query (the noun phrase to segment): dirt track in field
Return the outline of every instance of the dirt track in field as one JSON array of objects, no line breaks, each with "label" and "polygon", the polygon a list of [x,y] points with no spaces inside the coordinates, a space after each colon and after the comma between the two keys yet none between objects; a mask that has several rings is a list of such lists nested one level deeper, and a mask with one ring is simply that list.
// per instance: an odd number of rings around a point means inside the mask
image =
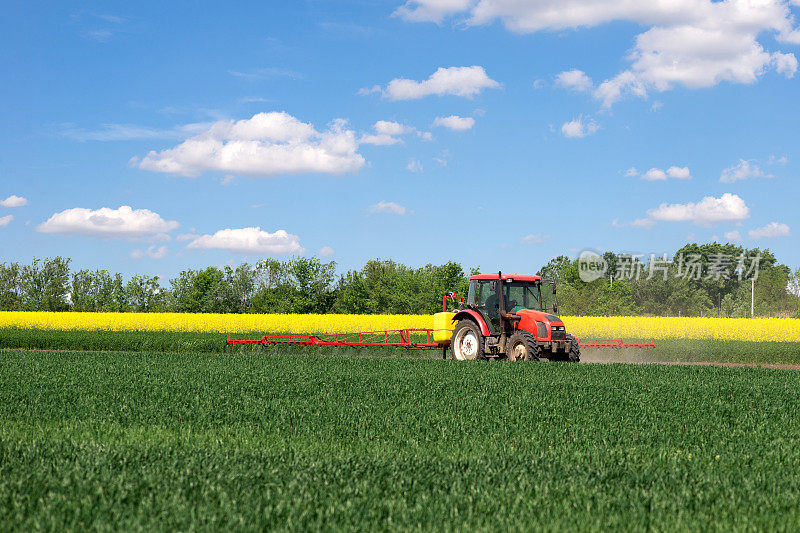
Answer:
[{"label": "dirt track in field", "polygon": [[800,364],[762,363],[707,362],[669,361],[660,360],[659,357],[645,353],[632,351],[627,353],[623,350],[615,353],[605,353],[599,352],[582,354],[581,359],[581,363],[594,364],[610,364],[614,363],[633,364],[647,364],[691,366],[713,366],[734,368],[739,367],[760,368],[790,370],[800,370]]}]

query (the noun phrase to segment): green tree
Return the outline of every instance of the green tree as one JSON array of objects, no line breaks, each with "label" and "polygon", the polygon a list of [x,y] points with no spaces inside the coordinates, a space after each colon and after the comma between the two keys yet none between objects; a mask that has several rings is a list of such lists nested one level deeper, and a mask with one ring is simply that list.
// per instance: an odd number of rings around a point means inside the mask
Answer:
[{"label": "green tree", "polygon": [[34,259],[31,264],[21,268],[20,275],[20,288],[22,308],[26,310],[55,311],[63,311],[68,310],[69,284],[69,266],[70,260],[58,257],[43,260]]},{"label": "green tree", "polygon": [[21,303],[20,291],[21,275],[21,268],[18,262],[8,264],[4,263],[0,263],[0,310],[7,311],[19,310]]}]

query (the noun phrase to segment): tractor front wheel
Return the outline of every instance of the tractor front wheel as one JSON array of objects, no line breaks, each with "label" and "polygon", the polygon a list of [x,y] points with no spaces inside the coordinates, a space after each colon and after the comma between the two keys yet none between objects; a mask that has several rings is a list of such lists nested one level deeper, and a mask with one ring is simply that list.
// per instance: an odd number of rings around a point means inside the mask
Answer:
[{"label": "tractor front wheel", "polygon": [[457,360],[466,360],[485,359],[484,352],[484,339],[476,323],[470,320],[461,320],[455,327],[452,336],[452,348],[454,356]]},{"label": "tractor front wheel", "polygon": [[567,335],[566,337],[569,342],[570,340],[570,349],[568,354],[566,360],[570,362],[576,362],[576,363],[580,361],[580,348],[578,343],[576,339],[571,335]]},{"label": "tractor front wheel", "polygon": [[542,356],[541,348],[536,341],[535,337],[526,331],[518,331],[511,336],[507,343],[506,356],[509,361],[540,361]]}]

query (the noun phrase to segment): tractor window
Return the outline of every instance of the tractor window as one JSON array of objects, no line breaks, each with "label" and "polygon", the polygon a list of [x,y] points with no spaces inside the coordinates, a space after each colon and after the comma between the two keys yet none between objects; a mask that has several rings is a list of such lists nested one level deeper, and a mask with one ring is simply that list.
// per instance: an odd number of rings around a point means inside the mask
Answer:
[{"label": "tractor window", "polygon": [[511,313],[523,309],[540,309],[539,298],[539,289],[536,283],[530,282],[515,282],[506,285],[506,291],[505,296],[507,312]]},{"label": "tractor window", "polygon": [[497,282],[493,280],[471,280],[470,283],[467,304],[488,310],[493,307],[492,312],[497,313],[498,300],[497,292],[496,288]]}]

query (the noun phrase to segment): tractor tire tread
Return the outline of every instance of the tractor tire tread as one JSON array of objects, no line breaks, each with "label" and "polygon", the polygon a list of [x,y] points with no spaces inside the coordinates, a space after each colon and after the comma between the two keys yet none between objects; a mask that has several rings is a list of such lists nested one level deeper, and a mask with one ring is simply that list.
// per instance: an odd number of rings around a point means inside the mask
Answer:
[{"label": "tractor tire tread", "polygon": [[566,338],[570,343],[570,349],[565,360],[571,362],[580,362],[580,347],[574,336],[567,334]]},{"label": "tractor tire tread", "polygon": [[513,357],[513,350],[516,343],[520,341],[524,343],[526,347],[526,355],[524,360],[529,361],[540,361],[542,357],[542,351],[535,338],[532,334],[526,331],[516,331],[508,340],[506,348],[506,356],[508,360],[515,360]]}]

